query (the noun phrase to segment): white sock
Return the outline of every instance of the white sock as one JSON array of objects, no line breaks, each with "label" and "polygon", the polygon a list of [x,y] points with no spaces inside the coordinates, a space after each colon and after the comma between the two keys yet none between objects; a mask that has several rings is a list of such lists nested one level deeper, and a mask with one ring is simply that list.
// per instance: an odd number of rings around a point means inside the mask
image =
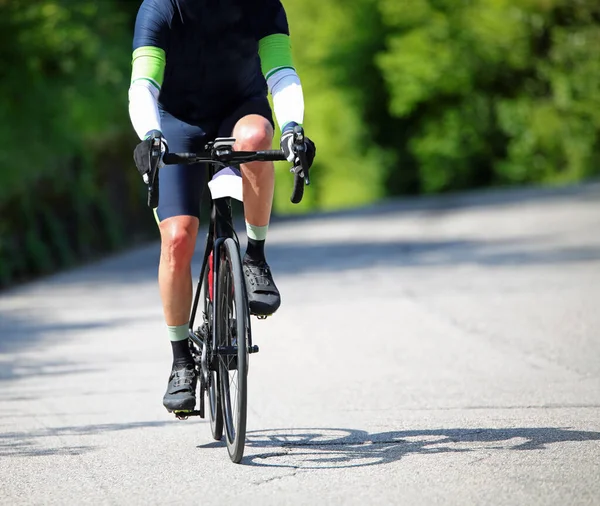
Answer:
[{"label": "white sock", "polygon": [[257,240],[262,241],[266,240],[267,234],[268,229],[269,225],[261,226],[250,225],[246,220],[246,225],[247,235],[249,239]]},{"label": "white sock", "polygon": [[168,336],[170,341],[180,341],[184,340],[188,338],[188,332],[189,324],[188,323],[178,326],[167,326],[168,332]]}]

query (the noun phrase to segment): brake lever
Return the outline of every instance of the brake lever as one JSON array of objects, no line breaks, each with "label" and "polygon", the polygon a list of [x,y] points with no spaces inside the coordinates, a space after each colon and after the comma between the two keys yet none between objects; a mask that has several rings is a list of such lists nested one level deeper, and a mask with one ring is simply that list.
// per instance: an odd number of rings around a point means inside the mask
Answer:
[{"label": "brake lever", "polygon": [[148,185],[148,191],[147,206],[153,209],[158,207],[159,194],[158,183],[158,167],[162,151],[161,141],[159,137],[153,138],[150,154],[150,179]]},{"label": "brake lever", "polygon": [[291,170],[294,174],[304,178],[304,183],[308,186],[310,183],[309,169],[306,157],[306,149],[304,132],[301,126],[295,125],[293,132],[294,133],[293,142],[295,147],[295,151],[300,163],[294,166]]}]

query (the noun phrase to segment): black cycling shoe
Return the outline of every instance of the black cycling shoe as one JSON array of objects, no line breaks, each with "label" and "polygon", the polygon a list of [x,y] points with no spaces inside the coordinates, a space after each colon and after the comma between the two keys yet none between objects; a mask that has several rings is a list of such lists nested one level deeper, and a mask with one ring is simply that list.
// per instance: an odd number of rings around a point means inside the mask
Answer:
[{"label": "black cycling shoe", "polygon": [[196,402],[195,395],[197,377],[195,368],[193,364],[174,366],[171,372],[167,390],[163,398],[163,404],[169,412],[178,411],[190,411],[194,410]]},{"label": "black cycling shoe", "polygon": [[246,284],[246,288],[250,311],[251,314],[259,316],[267,316],[271,315],[279,308],[281,301],[280,294],[273,280],[271,272],[267,263],[263,261],[258,263],[244,261],[243,266],[243,270]]}]

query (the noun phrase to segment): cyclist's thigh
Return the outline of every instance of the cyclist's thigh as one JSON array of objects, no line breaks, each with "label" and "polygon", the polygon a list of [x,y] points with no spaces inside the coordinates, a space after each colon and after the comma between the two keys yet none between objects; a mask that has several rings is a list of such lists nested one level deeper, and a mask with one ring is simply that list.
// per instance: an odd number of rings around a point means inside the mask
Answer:
[{"label": "cyclist's thigh", "polygon": [[[159,222],[167,218],[185,215],[199,217],[201,195],[206,176],[206,166],[203,164],[181,165],[167,165],[159,171],[159,204],[156,210],[156,215]],[[161,115],[161,125],[163,133],[167,141],[170,152],[194,152],[203,150],[208,137],[213,133],[208,131],[210,127],[195,126],[184,122],[163,111]]]},{"label": "cyclist's thigh", "polygon": [[274,122],[270,105],[266,96],[255,96],[245,100],[230,113],[225,118],[219,125],[218,134],[221,137],[228,137],[232,135],[235,126],[238,121],[244,117],[250,115],[258,115],[267,119],[274,128]]}]

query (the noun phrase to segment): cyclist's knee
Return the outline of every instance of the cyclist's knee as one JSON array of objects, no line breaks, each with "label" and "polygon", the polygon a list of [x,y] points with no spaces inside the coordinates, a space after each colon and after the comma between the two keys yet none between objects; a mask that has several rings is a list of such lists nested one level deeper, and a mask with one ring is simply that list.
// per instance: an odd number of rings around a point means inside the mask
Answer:
[{"label": "cyclist's knee", "polygon": [[161,260],[167,263],[173,271],[177,271],[189,268],[194,251],[198,227],[198,222],[197,218],[189,216],[176,216],[162,221],[159,225],[161,236]]},{"label": "cyclist's knee", "polygon": [[264,117],[257,115],[250,115],[241,119],[235,127],[233,135],[236,139],[235,150],[242,151],[265,150],[271,148],[273,137],[273,129],[269,121]]}]

